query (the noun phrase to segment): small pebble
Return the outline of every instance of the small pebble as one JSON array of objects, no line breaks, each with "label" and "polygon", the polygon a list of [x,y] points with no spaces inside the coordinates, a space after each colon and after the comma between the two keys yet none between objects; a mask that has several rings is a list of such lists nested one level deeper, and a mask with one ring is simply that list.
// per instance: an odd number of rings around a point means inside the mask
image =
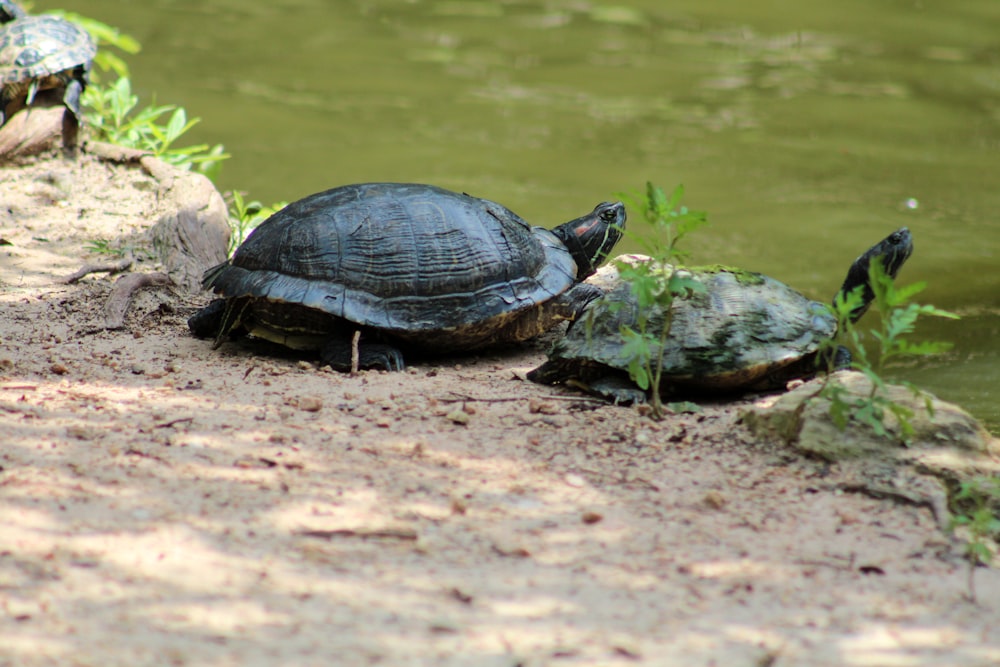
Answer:
[{"label": "small pebble", "polygon": [[581,518],[583,523],[588,524],[594,524],[598,523],[604,519],[603,515],[599,513],[591,511],[587,511],[582,514]]},{"label": "small pebble", "polygon": [[446,414],[446,418],[454,423],[464,425],[468,424],[471,419],[471,415],[460,409],[456,409]]},{"label": "small pebble", "polygon": [[64,375],[68,373],[68,368],[64,365],[60,363],[52,363],[50,366],[50,371],[55,374],[60,375]]},{"label": "small pebble", "polygon": [[726,500],[724,496],[719,492],[715,490],[708,490],[703,497],[703,503],[712,509],[719,510],[725,506]]},{"label": "small pebble", "polygon": [[529,412],[533,414],[540,414],[553,415],[559,412],[558,408],[553,403],[537,399],[531,399],[529,402]]},{"label": "small pebble", "polygon": [[303,396],[298,399],[298,408],[303,411],[310,412],[317,412],[321,410],[323,406],[323,403],[321,398],[314,396]]},{"label": "small pebble", "polygon": [[67,436],[81,440],[93,440],[96,436],[96,432],[91,428],[81,425],[71,425],[66,428],[66,432]]}]

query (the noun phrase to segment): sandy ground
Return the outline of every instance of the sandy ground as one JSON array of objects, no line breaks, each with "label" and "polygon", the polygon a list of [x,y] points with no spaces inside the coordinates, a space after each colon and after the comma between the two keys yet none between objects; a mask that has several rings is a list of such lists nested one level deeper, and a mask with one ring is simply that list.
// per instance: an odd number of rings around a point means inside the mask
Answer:
[{"label": "sandy ground", "polygon": [[112,166],[84,156],[75,164],[58,158],[0,170],[0,665],[716,665],[725,667],[787,665],[985,666],[1000,664],[1000,575],[982,567],[975,572],[976,604],[968,599],[968,569],[960,545],[939,530],[927,509],[833,491],[825,482],[829,467],[749,436],[736,417],[746,402],[715,405],[655,423],[637,413],[524,381],[524,373],[544,359],[544,342],[478,356],[418,363],[402,374],[367,372],[351,378],[250,344],[229,344],[218,350],[188,335],[184,320],[208,298],[163,288],[139,294],[121,331],[104,330],[102,308],[115,278],[97,274],[71,286],[57,281],[93,257],[83,247],[97,238],[142,249],[141,232],[159,216],[155,183],[138,169]]}]

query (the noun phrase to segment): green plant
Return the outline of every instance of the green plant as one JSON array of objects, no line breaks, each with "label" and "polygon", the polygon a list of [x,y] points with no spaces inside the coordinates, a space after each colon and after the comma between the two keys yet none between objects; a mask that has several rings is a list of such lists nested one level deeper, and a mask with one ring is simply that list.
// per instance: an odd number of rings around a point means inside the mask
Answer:
[{"label": "green plant", "polygon": [[243,193],[236,191],[229,191],[226,196],[229,206],[229,222],[231,230],[229,252],[230,256],[253,229],[269,217],[286,206],[289,202],[280,202],[267,206],[256,200],[248,202],[244,199]]},{"label": "green plant", "polygon": [[951,500],[964,509],[952,517],[951,528],[963,527],[967,528],[969,540],[965,550],[969,565],[968,576],[969,599],[975,603],[974,572],[978,565],[988,565],[993,561],[994,553],[989,544],[1000,532],[1000,518],[997,517],[995,508],[1000,504],[1000,478],[980,478],[961,483],[957,492]]},{"label": "green plant", "polygon": [[[194,169],[213,179],[217,177],[222,161],[229,157],[221,144],[210,146],[206,144],[177,148],[174,143],[201,120],[196,118],[189,120],[185,109],[174,105],[148,106],[137,110],[139,99],[133,93],[127,65],[121,56],[105,47],[113,47],[129,54],[137,53],[142,47],[135,39],[102,22],[70,12],[52,12],[78,24],[90,33],[98,45],[90,84],[80,98],[88,124],[98,139],[122,146],[148,151],[167,162],[184,169]],[[105,84],[100,72],[114,72],[117,77],[113,83]]]},{"label": "green plant", "polygon": [[[661,419],[664,411],[661,394],[662,360],[671,324],[671,307],[675,298],[682,298],[694,292],[704,290],[704,286],[685,272],[677,270],[676,264],[685,254],[676,246],[686,235],[708,222],[704,212],[690,210],[680,205],[684,192],[683,186],[677,186],[669,196],[660,188],[648,182],[645,193],[621,194],[622,198],[640,210],[643,218],[649,227],[638,234],[626,230],[649,257],[649,261],[616,263],[621,278],[629,283],[638,308],[635,326],[624,325],[621,332],[626,342],[624,352],[629,361],[629,374],[636,385],[650,394],[651,417]],[[649,327],[653,312],[663,313],[663,326],[658,329]]]},{"label": "green plant", "polygon": [[[842,431],[851,418],[870,427],[878,436],[889,436],[884,419],[887,411],[895,416],[899,424],[901,438],[905,443],[913,436],[913,428],[910,421],[913,415],[910,409],[891,400],[887,395],[883,374],[887,366],[901,359],[938,354],[950,348],[950,343],[935,341],[911,342],[908,337],[914,330],[919,316],[930,316],[958,319],[958,315],[932,306],[912,302],[912,298],[927,287],[924,281],[898,288],[876,258],[870,264],[871,288],[874,294],[874,303],[880,315],[878,328],[869,332],[874,342],[874,352],[869,352],[865,334],[851,321],[851,314],[863,305],[863,286],[846,295],[838,295],[831,309],[838,319],[838,336],[821,348],[820,357],[828,362],[826,379],[819,393],[831,402],[831,418]],[[864,374],[872,385],[868,396],[858,397],[850,394],[846,388],[831,379],[837,357],[837,348],[845,342],[852,352],[851,368]],[[923,396],[928,413],[933,413],[932,400],[911,382],[902,381],[917,397]]]},{"label": "green plant", "polygon": [[114,246],[112,240],[105,238],[95,238],[88,241],[83,245],[84,249],[94,254],[102,255],[106,255],[114,257],[123,257],[128,251],[126,248]]},{"label": "green plant", "polygon": [[[200,121],[196,118],[188,120],[185,109],[173,105],[149,106],[136,110],[139,99],[132,92],[129,77],[122,76],[109,86],[90,86],[84,93],[82,99],[89,125],[101,139],[117,145],[146,150],[167,162],[184,169],[195,169],[214,179],[221,167],[221,161],[229,157],[220,144],[211,147],[205,144],[176,148],[173,143]],[[168,114],[167,122],[161,125],[161,119]]]}]

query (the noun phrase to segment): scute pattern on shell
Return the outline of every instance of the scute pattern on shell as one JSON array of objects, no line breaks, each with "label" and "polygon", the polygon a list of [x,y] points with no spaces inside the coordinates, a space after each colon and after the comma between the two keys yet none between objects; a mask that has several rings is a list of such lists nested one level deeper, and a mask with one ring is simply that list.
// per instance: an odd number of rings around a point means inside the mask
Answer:
[{"label": "scute pattern on shell", "polygon": [[40,15],[25,17],[0,26],[0,83],[11,84],[46,76],[83,65],[87,67],[98,49],[87,31],[71,22],[57,17]]},{"label": "scute pattern on shell", "polygon": [[498,327],[517,314],[561,294],[574,284],[577,266],[563,244],[548,230],[531,226],[514,213],[497,203],[425,185],[376,183],[340,187],[296,201],[258,226],[229,262],[206,274],[205,286],[226,297],[256,297],[314,308],[349,321],[406,337],[437,331],[473,336]]}]

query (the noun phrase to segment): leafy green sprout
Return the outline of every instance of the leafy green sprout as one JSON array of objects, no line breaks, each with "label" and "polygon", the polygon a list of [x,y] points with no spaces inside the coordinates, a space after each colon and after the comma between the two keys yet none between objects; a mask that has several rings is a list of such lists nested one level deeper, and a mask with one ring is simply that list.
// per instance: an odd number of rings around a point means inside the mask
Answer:
[{"label": "leafy green sprout", "polygon": [[[871,286],[874,296],[874,304],[879,313],[879,326],[869,332],[874,342],[874,351],[870,351],[864,334],[851,320],[851,314],[862,306],[864,286],[860,286],[847,295],[838,295],[831,309],[838,321],[838,335],[821,347],[820,357],[828,363],[826,379],[818,394],[831,401],[830,414],[836,426],[843,431],[851,418],[868,426],[880,437],[890,437],[884,419],[888,411],[898,420],[901,441],[907,442],[913,437],[912,410],[889,399],[883,374],[888,366],[902,359],[939,354],[952,347],[949,343],[937,341],[910,342],[909,337],[915,330],[918,318],[928,316],[958,319],[958,315],[932,306],[915,303],[911,300],[926,288],[926,282],[918,282],[898,288],[876,257],[870,264]],[[832,379],[837,347],[845,343],[852,351],[851,368],[863,374],[872,385],[868,396],[852,396],[846,388]],[[923,396],[928,413],[933,414],[932,399],[911,382],[902,381],[915,397]]]},{"label": "leafy green sprout", "polygon": [[227,196],[229,207],[229,222],[232,233],[230,237],[229,254],[231,255],[236,249],[242,243],[252,230],[269,217],[286,206],[289,202],[280,202],[267,206],[258,201],[246,201],[243,193],[236,191],[230,191]]},{"label": "leafy green sprout", "polygon": [[94,238],[84,244],[84,249],[94,254],[111,256],[116,257],[122,257],[126,254],[127,250],[120,247],[115,247],[110,239],[104,238]]},{"label": "leafy green sprout", "polygon": [[[221,161],[229,157],[220,144],[213,146],[202,144],[180,148],[173,147],[176,141],[198,123],[199,119],[188,119],[185,109],[173,105],[147,106],[137,110],[139,98],[132,93],[130,78],[120,76],[115,82],[105,87],[90,85],[83,94],[83,105],[88,108],[87,116],[89,124],[101,138],[113,144],[145,150],[169,163],[184,169],[194,169],[212,178],[216,177],[221,167]],[[166,123],[161,125],[161,119],[167,115]]]},{"label": "leafy green sprout", "polygon": [[[678,185],[669,196],[660,187],[648,182],[645,193],[622,193],[618,196],[639,210],[648,227],[638,233],[625,229],[626,234],[640,246],[650,260],[639,262],[616,261],[620,277],[629,284],[637,306],[635,326],[623,325],[621,333],[625,342],[623,352],[628,361],[628,373],[637,386],[650,394],[651,417],[661,419],[665,411],[661,394],[662,362],[671,325],[671,308],[674,300],[704,291],[704,286],[684,271],[679,271],[675,265],[686,255],[676,246],[685,236],[708,222],[705,212],[690,210],[680,204],[684,194],[684,186]],[[658,330],[650,327],[651,317],[656,312],[663,313],[663,325]]]},{"label": "leafy green sprout", "polygon": [[968,532],[968,541],[965,554],[969,564],[968,577],[969,600],[976,602],[976,594],[974,584],[974,570],[979,565],[987,566],[993,562],[994,553],[990,546],[990,541],[1000,534],[1000,520],[995,511],[1000,502],[1000,478],[981,478],[961,483],[957,492],[952,499],[955,504],[966,509],[952,516],[951,528],[964,527]]},{"label": "leafy green sprout", "polygon": [[[185,109],[172,105],[153,105],[138,109],[139,97],[133,94],[127,64],[110,46],[127,54],[137,54],[141,48],[137,40],[100,21],[65,11],[50,12],[76,23],[88,31],[98,45],[90,84],[80,98],[88,123],[98,139],[122,146],[147,151],[169,163],[184,169],[194,169],[213,179],[217,178],[223,160],[229,157],[220,143],[214,146],[203,144],[179,148],[174,143],[199,122],[198,118],[188,119]],[[114,73],[117,77],[114,82],[106,84],[103,80],[105,73]]]}]

